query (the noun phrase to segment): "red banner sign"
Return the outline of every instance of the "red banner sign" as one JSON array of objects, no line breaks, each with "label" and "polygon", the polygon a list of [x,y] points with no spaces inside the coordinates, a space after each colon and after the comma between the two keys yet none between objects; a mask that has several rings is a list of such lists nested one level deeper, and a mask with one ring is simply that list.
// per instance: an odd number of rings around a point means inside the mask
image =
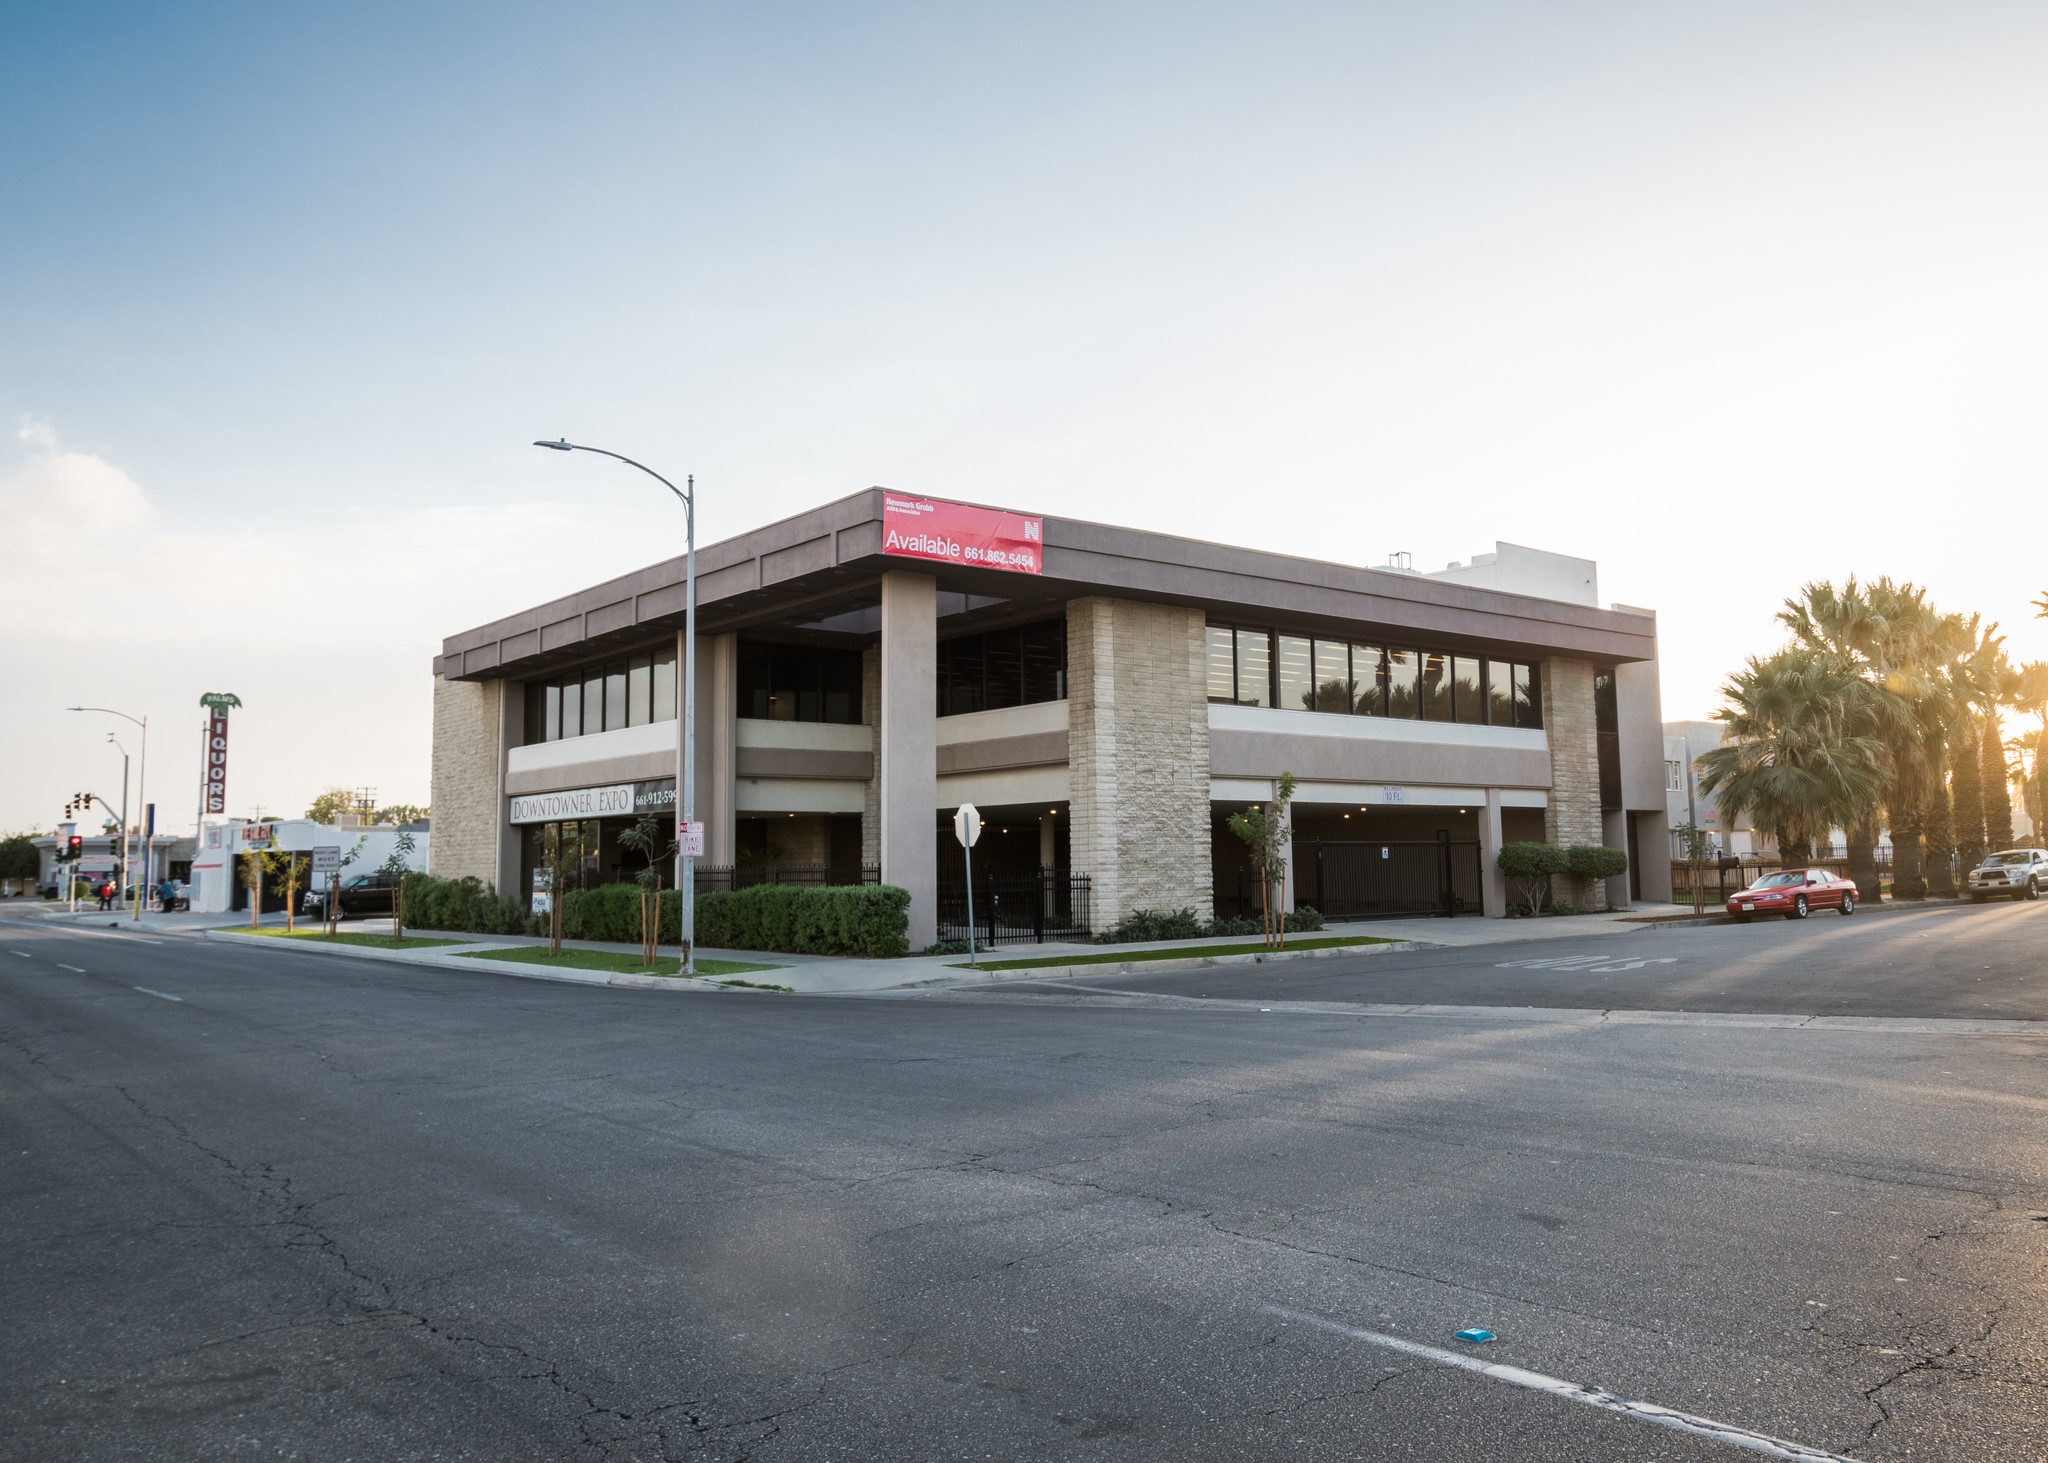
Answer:
[{"label": "red banner sign", "polygon": [[204,799],[205,811],[210,814],[222,814],[225,810],[225,786],[227,759],[228,718],[226,708],[211,709],[206,740]]},{"label": "red banner sign", "polygon": [[883,553],[889,555],[1033,574],[1042,572],[1043,518],[884,491],[883,512]]}]

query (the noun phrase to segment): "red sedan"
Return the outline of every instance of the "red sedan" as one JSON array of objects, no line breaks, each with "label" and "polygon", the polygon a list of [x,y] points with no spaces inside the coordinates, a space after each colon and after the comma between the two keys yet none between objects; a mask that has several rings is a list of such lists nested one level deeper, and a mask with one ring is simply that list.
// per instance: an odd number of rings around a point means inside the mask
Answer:
[{"label": "red sedan", "polygon": [[1739,924],[1761,915],[1780,915],[1792,919],[1804,919],[1817,909],[1835,908],[1844,916],[1852,915],[1856,906],[1856,887],[1852,881],[1840,877],[1823,868],[1788,869],[1760,877],[1754,884],[1730,897],[1726,908]]}]

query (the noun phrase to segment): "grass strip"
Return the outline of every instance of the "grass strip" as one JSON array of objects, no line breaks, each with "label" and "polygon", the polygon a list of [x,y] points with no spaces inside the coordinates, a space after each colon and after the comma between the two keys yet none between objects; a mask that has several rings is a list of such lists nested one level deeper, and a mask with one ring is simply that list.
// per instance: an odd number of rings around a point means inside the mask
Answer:
[{"label": "grass strip", "polygon": [[344,932],[329,936],[317,929],[287,932],[284,928],[260,928],[256,929],[231,929],[220,932],[385,949],[419,949],[463,943],[455,940],[408,936],[400,940],[388,935],[354,932]]},{"label": "grass strip", "polygon": [[[573,949],[565,949],[557,956],[550,955],[545,946],[535,945],[463,953],[462,958],[495,960],[614,973],[634,973],[678,977],[681,961],[675,956],[661,956],[652,968],[645,965],[636,953]],[[698,977],[718,977],[783,968],[769,964],[703,959],[696,961]]]},{"label": "grass strip", "polygon": [[[1263,953],[1268,949],[1262,944],[1232,943],[1160,949],[1112,951],[1080,956],[1051,956],[1037,958],[981,962],[981,970],[1006,970],[1120,963]],[[1365,936],[1339,936],[1318,938],[1290,938],[1284,949],[1288,951],[1381,944],[1401,943],[1390,938]],[[951,968],[971,968],[962,963]]]}]

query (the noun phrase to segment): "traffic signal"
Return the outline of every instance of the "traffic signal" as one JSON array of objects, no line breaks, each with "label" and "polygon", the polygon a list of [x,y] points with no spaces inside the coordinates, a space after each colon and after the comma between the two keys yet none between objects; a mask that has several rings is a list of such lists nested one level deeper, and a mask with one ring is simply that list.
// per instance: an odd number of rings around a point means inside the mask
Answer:
[{"label": "traffic signal", "polygon": [[66,861],[75,862],[81,858],[83,839],[81,835],[74,834],[69,837],[64,857]]}]

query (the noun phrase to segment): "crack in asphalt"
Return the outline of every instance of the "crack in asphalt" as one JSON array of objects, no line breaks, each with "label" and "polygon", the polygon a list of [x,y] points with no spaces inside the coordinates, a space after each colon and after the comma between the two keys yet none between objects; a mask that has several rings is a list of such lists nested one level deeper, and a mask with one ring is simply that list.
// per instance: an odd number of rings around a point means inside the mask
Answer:
[{"label": "crack in asphalt", "polygon": [[574,1418],[583,1449],[605,1458],[632,1440],[603,1437],[596,1429],[604,1418],[631,1423],[682,1409],[697,1433],[750,1425],[748,1421],[708,1425],[690,1407],[703,1405],[694,1399],[658,1403],[632,1412],[608,1405],[564,1376],[559,1364],[520,1345],[454,1329],[398,1302],[387,1282],[360,1269],[342,1242],[310,1217],[314,1209],[345,1195],[330,1194],[318,1199],[298,1199],[293,1180],[268,1163],[247,1167],[205,1142],[176,1117],[156,1110],[124,1085],[112,1088],[141,1116],[169,1130],[180,1143],[209,1160],[252,1199],[277,1211],[278,1217],[268,1223],[222,1223],[221,1228],[289,1231],[282,1248],[316,1251],[338,1265],[354,1294],[329,1293],[329,1301],[346,1305],[361,1318],[330,1317],[263,1328],[166,1355],[188,1355],[277,1331],[398,1320],[409,1322],[440,1343],[516,1357],[515,1374],[520,1381],[543,1383],[582,1409]]}]

